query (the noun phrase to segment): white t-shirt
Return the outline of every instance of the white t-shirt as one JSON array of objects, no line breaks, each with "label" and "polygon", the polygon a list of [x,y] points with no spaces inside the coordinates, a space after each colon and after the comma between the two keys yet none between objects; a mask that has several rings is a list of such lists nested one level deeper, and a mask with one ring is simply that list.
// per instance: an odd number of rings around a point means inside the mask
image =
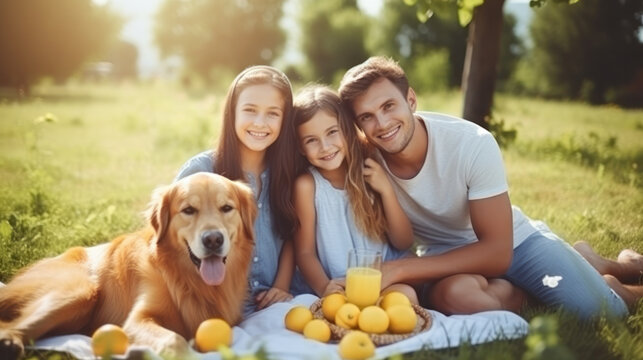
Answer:
[{"label": "white t-shirt", "polygon": [[[474,123],[459,118],[437,113],[417,112],[424,121],[428,135],[428,149],[425,161],[419,173],[411,179],[403,179],[395,177],[386,166],[394,186],[398,199],[413,225],[415,241],[420,255],[434,255],[478,241],[471,222],[468,201],[492,197],[508,191],[508,187],[502,158],[499,147],[491,133]],[[519,208],[513,206],[514,248],[530,235],[545,225],[528,219]],[[419,126],[415,131],[425,131],[425,127]]]}]

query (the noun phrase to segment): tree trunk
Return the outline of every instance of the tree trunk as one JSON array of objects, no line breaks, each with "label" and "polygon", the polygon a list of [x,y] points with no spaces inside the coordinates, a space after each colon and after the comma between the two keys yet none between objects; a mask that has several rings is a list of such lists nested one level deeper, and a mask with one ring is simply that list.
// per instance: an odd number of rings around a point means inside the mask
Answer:
[{"label": "tree trunk", "polygon": [[469,30],[462,82],[462,87],[464,94],[463,118],[487,128],[485,117],[490,115],[492,106],[500,47],[503,18],[503,8],[505,0],[485,0],[483,4],[475,8],[473,18]]}]

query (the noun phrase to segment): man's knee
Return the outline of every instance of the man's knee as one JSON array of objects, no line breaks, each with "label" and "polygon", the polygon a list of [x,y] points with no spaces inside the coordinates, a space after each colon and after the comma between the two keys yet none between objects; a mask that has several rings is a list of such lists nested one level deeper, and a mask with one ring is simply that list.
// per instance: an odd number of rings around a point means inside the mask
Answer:
[{"label": "man's knee", "polygon": [[488,309],[494,305],[489,303],[489,297],[486,293],[488,285],[487,279],[480,275],[472,274],[458,274],[442,279],[433,285],[428,296],[430,305],[438,311],[448,314],[468,314]]}]

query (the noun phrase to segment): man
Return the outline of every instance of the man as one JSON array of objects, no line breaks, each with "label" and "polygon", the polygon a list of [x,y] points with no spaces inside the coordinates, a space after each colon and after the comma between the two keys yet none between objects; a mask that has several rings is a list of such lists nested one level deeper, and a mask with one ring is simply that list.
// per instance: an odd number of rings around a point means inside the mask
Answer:
[{"label": "man", "polygon": [[386,263],[383,268],[382,287],[399,282],[430,284],[427,299],[429,305],[440,311],[451,314],[503,309],[518,312],[529,294],[547,305],[560,306],[586,319],[605,311],[610,314],[626,315],[627,309],[622,299],[610,289],[601,277],[576,251],[550,231],[544,223],[530,220],[517,208],[511,206],[501,153],[492,135],[476,124],[443,114],[418,112],[416,94],[409,86],[405,73],[394,61],[381,57],[373,57],[349,70],[342,80],[339,91],[342,101],[353,114],[357,124],[376,148],[392,179],[400,202],[412,222],[420,257],[402,259]]}]

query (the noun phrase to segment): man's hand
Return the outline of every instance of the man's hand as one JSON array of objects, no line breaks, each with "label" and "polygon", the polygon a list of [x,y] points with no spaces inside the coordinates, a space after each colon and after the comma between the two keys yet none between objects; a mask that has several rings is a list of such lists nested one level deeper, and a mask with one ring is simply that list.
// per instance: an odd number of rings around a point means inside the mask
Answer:
[{"label": "man's hand", "polygon": [[259,292],[257,296],[255,297],[256,309],[259,310],[263,309],[275,303],[280,302],[290,301],[293,297],[290,293],[275,287],[270,288],[270,289]]},{"label": "man's hand", "polygon": [[397,282],[399,282],[394,278],[395,271],[398,269],[393,261],[382,262],[381,267],[382,278],[381,283],[381,288],[384,289]]}]

